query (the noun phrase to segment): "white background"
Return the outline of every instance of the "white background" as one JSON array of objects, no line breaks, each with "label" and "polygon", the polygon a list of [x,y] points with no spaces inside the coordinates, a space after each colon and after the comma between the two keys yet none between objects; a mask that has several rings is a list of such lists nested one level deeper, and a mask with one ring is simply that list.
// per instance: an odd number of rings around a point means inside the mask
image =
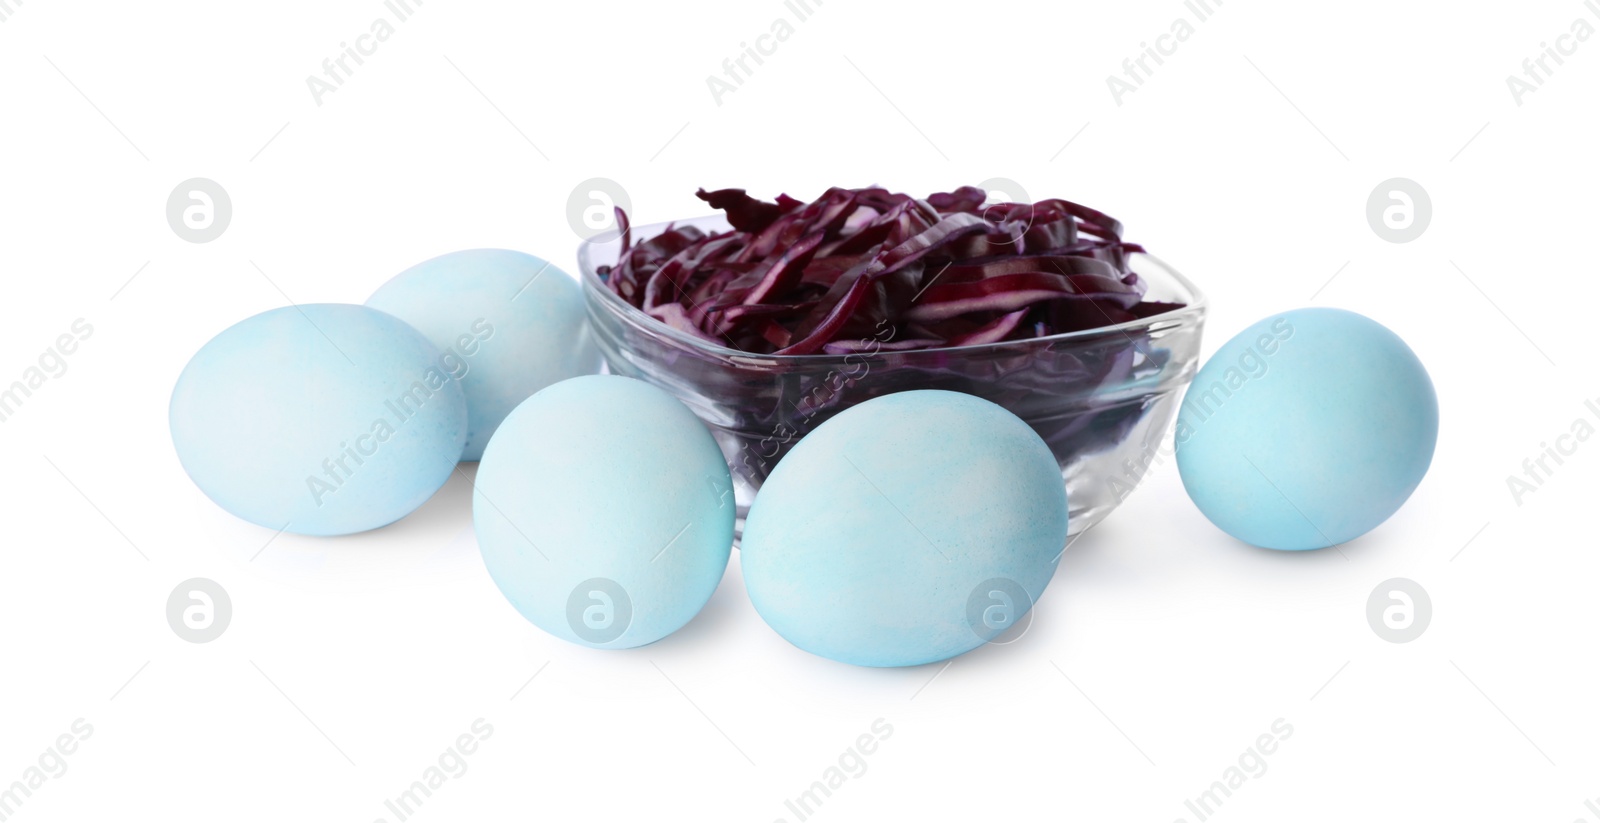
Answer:
[{"label": "white background", "polygon": [[[1188,11],[1179,2],[947,4],[828,0],[720,107],[705,80],[788,11],[780,2],[535,4],[430,0],[319,107],[305,80],[387,10],[378,2],[10,2],[0,29],[0,383],[16,379],[80,316],[95,333],[1,430],[0,787],[18,778],[80,716],[95,730],[12,819],[392,820],[386,807],[480,716],[495,732],[414,819],[798,819],[787,806],[881,717],[895,732],[815,814],[815,820],[989,819],[1198,820],[1186,806],[1281,717],[1295,732],[1214,815],[1227,820],[1596,820],[1583,801],[1599,796],[1594,507],[1600,443],[1587,443],[1519,506],[1505,482],[1600,397],[1594,359],[1597,36],[1517,105],[1505,80],[1588,11],[1580,2],[1279,4],[1230,0],[1119,106],[1105,80]],[[1244,547],[1213,528],[1189,502],[1169,461],[1112,517],[1071,546],[1023,642],[978,650],[949,665],[884,671],[838,665],[791,648],[753,613],[735,562],[702,615],[654,647],[606,654],[564,644],[521,620],[493,587],[474,548],[467,483],[457,476],[423,509],[390,528],[341,540],[278,536],[221,513],[184,476],[166,434],[167,396],[187,357],[223,327],[285,302],[359,301],[405,266],[446,251],[486,245],[523,249],[571,266],[577,242],[565,206],[576,183],[594,176],[622,184],[641,223],[704,213],[697,186],[812,198],[829,185],[879,184],[919,194],[1006,176],[1036,198],[1065,196],[1117,214],[1135,239],[1195,279],[1212,297],[1206,353],[1254,319],[1303,304],[1354,308],[1399,331],[1432,371],[1443,411],[1438,452],[1428,477],[1397,517],[1339,552],[1277,553]],[[219,640],[198,646],[177,638],[163,615],[168,592],[188,577],[210,577],[231,592],[234,620]],[[1416,242],[1385,243],[1365,221],[1367,194],[1393,176],[1413,178],[1432,194],[1433,222]],[[182,179],[217,180],[235,204],[231,227],[210,244],[185,243],[166,224],[165,199]],[[1379,582],[1400,575],[1431,593],[1434,620],[1418,641],[1392,645],[1367,626],[1366,599]]]}]

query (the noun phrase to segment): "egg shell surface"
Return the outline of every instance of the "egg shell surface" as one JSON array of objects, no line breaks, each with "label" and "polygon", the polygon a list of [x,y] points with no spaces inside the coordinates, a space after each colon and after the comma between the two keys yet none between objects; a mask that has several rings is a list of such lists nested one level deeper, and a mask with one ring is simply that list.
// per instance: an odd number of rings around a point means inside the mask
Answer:
[{"label": "egg shell surface", "polygon": [[359,305],[313,304],[274,309],[248,318],[218,334],[195,354],[177,380],[169,410],[170,431],[181,464],[200,489],[227,512],[267,528],[309,535],[338,535],[364,531],[390,524],[415,510],[447,481],[466,440],[467,414],[462,387],[444,371],[439,350],[419,333],[395,317]]},{"label": "egg shell surface", "polygon": [[749,512],[741,543],[741,565],[751,600],[765,622],[796,647],[833,660],[864,666],[909,666],[945,660],[980,646],[1007,628],[974,620],[973,603],[986,601],[997,580],[1018,593],[1008,619],[1020,619],[1045,590],[1067,538],[1067,496],[1058,464],[1042,439],[1018,417],[989,401],[953,391],[919,390],[881,396],[844,411],[809,433],[785,456],[763,484]]},{"label": "egg shell surface", "polygon": [[494,582],[520,614],[549,633],[575,643],[598,648],[631,648],[655,642],[687,624],[710,598],[723,576],[731,551],[736,508],[729,469],[709,431],[691,411],[667,392],[635,379],[596,374],[570,379],[545,388],[518,406],[499,427],[481,460],[475,484],[474,522],[482,556]]},{"label": "egg shell surface", "polygon": [[534,255],[503,249],[470,249],[441,255],[405,270],[378,289],[366,304],[405,320],[446,353],[447,363],[465,390],[469,416],[469,435],[462,460],[478,461],[493,432],[515,406],[542,388],[571,377],[598,372],[602,358],[589,330],[583,298],[576,282],[558,267]]},{"label": "egg shell surface", "polygon": [[1395,513],[1423,480],[1435,449],[1440,418],[1435,390],[1423,364],[1399,336],[1375,321],[1354,312],[1329,308],[1304,308],[1263,319],[1223,344],[1195,376],[1180,409],[1175,435],[1177,462],[1185,489],[1204,515],[1224,531],[1251,545],[1285,551],[1335,547],[1371,531]]}]

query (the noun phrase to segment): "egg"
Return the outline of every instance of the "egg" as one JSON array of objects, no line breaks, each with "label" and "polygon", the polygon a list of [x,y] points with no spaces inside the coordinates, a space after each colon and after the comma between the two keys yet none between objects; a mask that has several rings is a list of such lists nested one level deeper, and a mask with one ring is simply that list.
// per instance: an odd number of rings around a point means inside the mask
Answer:
[{"label": "egg", "polygon": [[462,388],[449,374],[441,352],[422,335],[395,317],[359,305],[317,304],[272,309],[233,325],[205,344],[183,369],[172,394],[169,415],[173,443],[183,468],[203,492],[225,510],[266,528],[308,535],[345,535],[388,525],[416,509],[447,481],[466,441],[467,411]]},{"label": "egg", "polygon": [[878,397],[837,414],[800,440],[775,468],[756,495],[743,532],[740,559],[748,592],[757,612],[780,635],[798,648],[837,661],[865,666],[909,666],[944,660],[974,649],[1019,623],[1045,589],[1067,538],[1067,495],[1057,462],[1043,440],[1017,416],[986,400],[949,391],[915,390]]},{"label": "egg", "polygon": [[655,642],[684,626],[703,608],[722,578],[731,552],[736,508],[729,469],[711,434],[687,407],[663,390],[630,378],[598,374],[570,379],[541,390],[511,412],[488,443],[476,477],[473,514],[481,555],[494,582],[518,612],[544,631],[574,643],[599,648],[631,648]]},{"label": "egg", "polygon": [[365,304],[400,318],[420,331],[445,353],[452,375],[461,382],[468,404],[469,436],[462,460],[478,461],[493,432],[514,407],[537,391],[563,379],[598,372],[602,359],[589,331],[581,292],[575,280],[553,264],[524,252],[496,249],[474,249],[449,253],[415,265],[382,285]]},{"label": "egg", "polygon": [[1438,407],[1433,385],[1423,364],[1401,338],[1379,323],[1351,311],[1306,307],[1261,320],[1222,345],[1195,377],[1180,408],[1175,434],[1176,458],[1185,489],[1203,514],[1222,530],[1247,543],[1270,549],[1301,550],[1336,546],[1369,532],[1393,515],[1419,485],[1431,462],[1438,434]]}]

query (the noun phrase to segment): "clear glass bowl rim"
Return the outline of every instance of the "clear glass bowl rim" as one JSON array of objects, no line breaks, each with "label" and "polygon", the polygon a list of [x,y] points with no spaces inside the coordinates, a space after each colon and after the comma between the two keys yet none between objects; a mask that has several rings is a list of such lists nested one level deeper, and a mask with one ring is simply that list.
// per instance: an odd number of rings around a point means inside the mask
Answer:
[{"label": "clear glass bowl rim", "polygon": [[[620,240],[613,231],[582,241],[577,256],[580,280],[586,292],[598,293],[604,306],[625,321],[711,357],[722,358],[750,365],[813,366],[828,363],[845,363],[848,357],[860,358],[860,354],[809,354],[787,355],[750,353],[710,342],[670,326],[629,303],[611,289],[599,276],[590,254],[596,246]],[[1042,337],[967,345],[896,351],[877,351],[872,357],[893,359],[897,356],[926,356],[930,354],[997,350],[1009,347],[1025,347],[1092,339],[1109,334],[1141,330],[1168,324],[1183,325],[1205,316],[1209,302],[1207,296],[1190,280],[1164,261],[1146,252],[1137,252],[1131,258],[1147,258],[1160,270],[1156,273],[1138,272],[1146,281],[1165,277],[1180,290],[1185,306],[1167,312],[1121,323]],[[690,225],[703,229],[727,230],[731,228],[720,213],[698,217],[629,227],[636,243],[640,234],[647,239],[661,234],[670,226]]]}]

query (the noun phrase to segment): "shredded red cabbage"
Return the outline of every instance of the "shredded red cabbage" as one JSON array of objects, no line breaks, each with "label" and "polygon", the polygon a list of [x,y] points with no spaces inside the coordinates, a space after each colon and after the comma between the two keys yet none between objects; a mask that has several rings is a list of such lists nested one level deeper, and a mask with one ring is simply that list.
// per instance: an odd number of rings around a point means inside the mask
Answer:
[{"label": "shredded red cabbage", "polygon": [[724,213],[733,230],[709,235],[691,226],[674,227],[635,246],[624,212],[616,210],[623,248],[617,264],[597,270],[608,286],[626,301],[675,329],[743,351],[764,354],[848,354],[870,343],[875,350],[909,350],[1021,340],[1109,326],[1170,311],[1181,305],[1144,300],[1145,284],[1127,265],[1127,255],[1143,248],[1121,240],[1122,224],[1104,213],[1062,199],[985,205],[986,191],[969,186],[919,199],[880,188],[831,189],[809,204],[781,194],[774,203],[757,200],[741,189],[700,190],[697,197]]}]

